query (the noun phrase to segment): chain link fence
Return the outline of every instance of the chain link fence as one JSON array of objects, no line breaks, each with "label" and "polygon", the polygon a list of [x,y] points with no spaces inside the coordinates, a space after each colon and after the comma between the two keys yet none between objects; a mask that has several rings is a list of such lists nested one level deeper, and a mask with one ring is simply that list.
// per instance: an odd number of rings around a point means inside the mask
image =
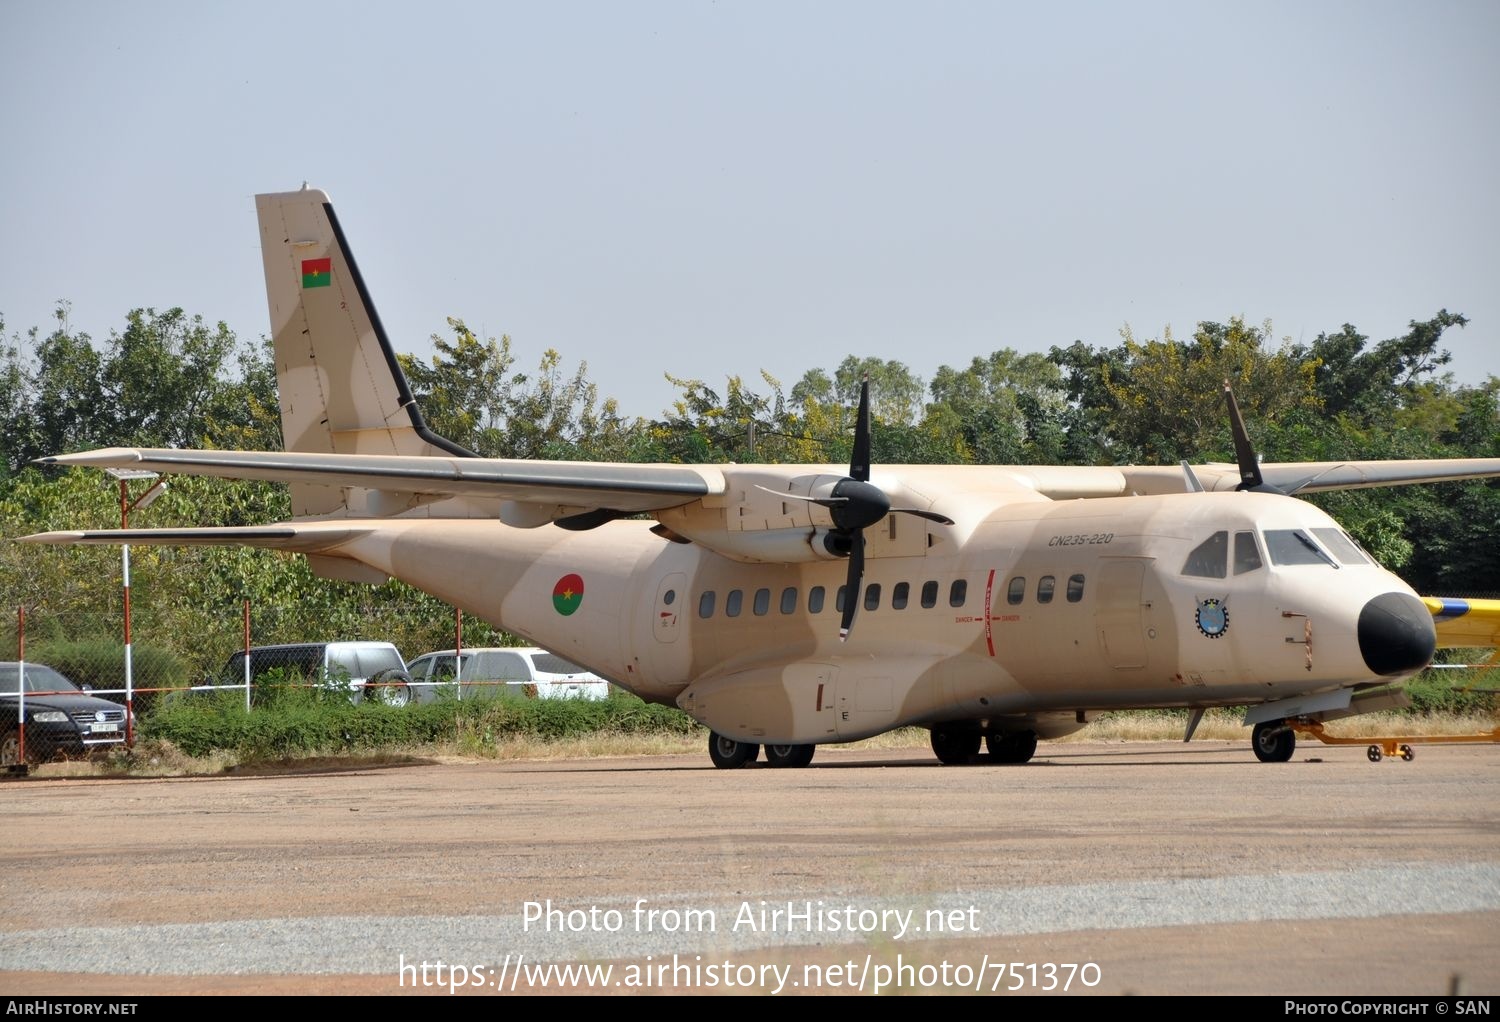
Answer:
[{"label": "chain link fence", "polygon": [[185,609],[157,593],[131,592],[120,588],[106,611],[59,610],[42,603],[10,607],[8,626],[0,626],[0,768],[24,771],[26,764],[62,758],[81,758],[132,745],[140,722],[159,707],[183,698],[210,697],[252,709],[269,701],[277,689],[330,687],[357,701],[368,694],[387,702],[402,702],[454,680],[451,674],[414,680],[406,671],[407,661],[429,651],[512,644],[515,639],[426,597],[408,604],[387,599],[370,614],[327,634],[294,608],[255,605],[244,599]]}]

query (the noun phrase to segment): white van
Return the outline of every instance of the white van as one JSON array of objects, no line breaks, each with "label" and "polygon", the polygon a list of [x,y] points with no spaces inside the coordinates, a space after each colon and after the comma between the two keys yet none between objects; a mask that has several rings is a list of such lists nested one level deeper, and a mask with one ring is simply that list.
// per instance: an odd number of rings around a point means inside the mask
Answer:
[{"label": "white van", "polygon": [[[409,677],[399,650],[389,642],[367,641],[336,641],[257,646],[249,650],[251,684],[255,685],[263,676],[275,673],[281,683],[307,682],[345,691],[357,703],[367,696],[387,704],[401,706],[410,701]],[[241,650],[231,655],[222,672],[221,683],[230,686],[243,684],[247,651]]]},{"label": "white van", "polygon": [[443,687],[458,685],[450,689],[459,700],[492,695],[504,690],[542,699],[572,698],[602,700],[609,694],[609,682],[560,656],[538,647],[477,647],[425,653],[414,660],[407,666],[420,700],[429,702]]}]

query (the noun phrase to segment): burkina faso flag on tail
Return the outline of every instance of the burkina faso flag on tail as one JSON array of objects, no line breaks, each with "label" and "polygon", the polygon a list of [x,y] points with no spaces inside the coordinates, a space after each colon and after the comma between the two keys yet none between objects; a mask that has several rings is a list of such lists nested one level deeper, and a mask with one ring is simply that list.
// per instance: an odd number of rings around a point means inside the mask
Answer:
[{"label": "burkina faso flag on tail", "polygon": [[331,285],[331,259],[326,257],[317,259],[302,260],[302,284],[303,288],[326,287]]},{"label": "burkina faso flag on tail", "polygon": [[554,606],[558,613],[564,616],[568,616],[574,613],[580,606],[584,592],[584,582],[579,574],[568,574],[559,579],[554,588],[553,597]]}]

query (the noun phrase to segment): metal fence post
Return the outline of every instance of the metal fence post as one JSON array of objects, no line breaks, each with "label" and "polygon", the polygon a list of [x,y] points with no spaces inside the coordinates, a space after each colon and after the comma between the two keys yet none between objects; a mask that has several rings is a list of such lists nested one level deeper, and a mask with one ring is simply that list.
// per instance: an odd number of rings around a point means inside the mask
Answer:
[{"label": "metal fence post", "polygon": [[246,598],[243,602],[243,638],[244,646],[243,671],[245,695],[245,705],[246,713],[250,712],[251,706],[251,643],[250,620],[250,601]]},{"label": "metal fence post", "polygon": [[19,764],[24,768],[26,763],[25,738],[25,693],[26,689],[25,668],[25,616],[24,605],[18,607],[18,754]]}]

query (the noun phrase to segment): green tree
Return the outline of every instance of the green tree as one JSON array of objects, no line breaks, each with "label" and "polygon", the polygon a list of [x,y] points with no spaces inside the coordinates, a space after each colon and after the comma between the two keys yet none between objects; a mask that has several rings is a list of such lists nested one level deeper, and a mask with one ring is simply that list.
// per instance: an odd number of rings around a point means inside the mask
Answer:
[{"label": "green tree", "polygon": [[1407,334],[1380,342],[1366,351],[1367,336],[1348,323],[1334,334],[1320,334],[1302,355],[1304,360],[1315,364],[1316,391],[1326,412],[1333,415],[1348,414],[1363,423],[1386,416],[1395,408],[1405,407],[1414,400],[1425,380],[1451,361],[1451,353],[1437,348],[1445,331],[1451,327],[1467,325],[1467,317],[1441,309],[1431,320],[1411,321]]},{"label": "green tree", "polygon": [[[1069,404],[1063,374],[1057,363],[1038,353],[1021,354],[1007,347],[975,360],[963,371],[941,365],[930,386],[934,404],[928,411],[929,421],[950,423],[958,429],[954,447],[965,455],[964,459],[986,464],[1015,464],[1057,461],[1065,446],[1064,414]],[[944,417],[940,409],[952,412]]]},{"label": "green tree", "polygon": [[561,356],[554,350],[544,352],[535,373],[517,372],[511,338],[480,340],[461,319],[449,318],[453,341],[433,334],[434,354],[430,365],[410,354],[397,356],[426,422],[435,432],[482,456],[551,459],[621,456],[630,450],[635,423],[622,419],[612,398],[600,404],[596,387],[588,378],[586,363],[570,374],[563,372]]},{"label": "green tree", "polygon": [[1299,410],[1316,409],[1315,366],[1287,342],[1270,351],[1271,324],[1256,328],[1235,317],[1226,324],[1200,322],[1191,343],[1178,342],[1167,329],[1162,338],[1138,342],[1127,326],[1123,332],[1126,361],[1120,369],[1108,368],[1103,381],[1114,405],[1110,434],[1125,448],[1139,452],[1148,460],[1168,463],[1209,454],[1226,458],[1231,451],[1223,385],[1229,382],[1247,422],[1272,423]]}]

